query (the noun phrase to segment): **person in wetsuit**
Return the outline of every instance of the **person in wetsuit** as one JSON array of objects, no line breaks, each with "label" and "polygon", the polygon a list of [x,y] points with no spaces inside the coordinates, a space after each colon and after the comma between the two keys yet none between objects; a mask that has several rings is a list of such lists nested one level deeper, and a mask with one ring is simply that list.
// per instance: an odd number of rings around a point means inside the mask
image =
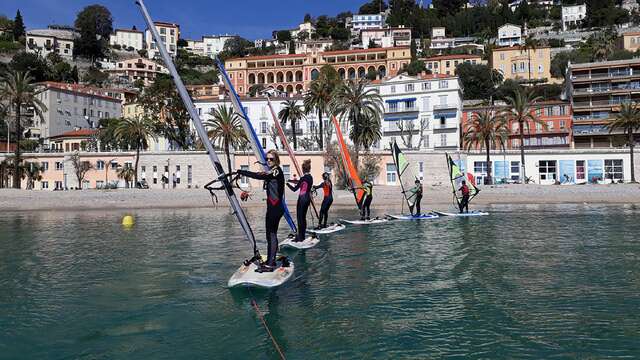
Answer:
[{"label": "person in wetsuit", "polygon": [[278,154],[276,150],[269,150],[266,156],[267,163],[269,167],[269,172],[254,172],[246,170],[238,170],[237,174],[255,179],[264,180],[264,188],[267,193],[267,208],[265,220],[265,224],[267,244],[267,261],[255,270],[258,272],[270,272],[274,270],[276,266],[276,257],[278,245],[277,233],[280,221],[284,213],[283,200],[285,184],[284,176],[281,168]]},{"label": "person in wetsuit", "polygon": [[462,180],[461,186],[459,190],[462,194],[462,199],[459,205],[459,212],[462,213],[466,208],[466,213],[470,212],[469,211],[468,207],[470,192],[469,188],[466,184],[465,180]]},{"label": "person in wetsuit", "polygon": [[315,190],[322,188],[324,196],[320,211],[317,229],[327,228],[328,211],[332,204],[333,200],[333,187],[332,183],[330,179],[329,173],[325,172],[322,176],[324,181],[318,185],[316,185],[312,188]]},{"label": "person in wetsuit", "polygon": [[[299,180],[295,179],[287,181],[287,185],[291,191],[299,191],[299,194],[296,209],[298,227],[297,228],[298,232],[294,241],[299,242],[304,241],[306,237],[306,230],[307,226],[306,217],[309,206],[311,203],[311,193],[313,185],[313,179],[310,174],[311,166],[311,160],[305,160],[302,165],[303,176]],[[294,182],[295,186],[289,184]]]},{"label": "person in wetsuit", "polygon": [[415,209],[415,213],[413,213],[413,208],[409,210],[411,210],[413,216],[417,216],[421,215],[421,202],[423,195],[423,187],[420,181],[421,180],[416,179],[415,182],[415,186],[410,190],[412,194],[414,194],[415,198],[415,202],[414,207]]},{"label": "person in wetsuit", "polygon": [[370,207],[372,200],[372,192],[373,184],[367,180],[363,184],[361,188],[364,190],[364,195],[362,200],[361,211],[361,220],[370,220]]}]

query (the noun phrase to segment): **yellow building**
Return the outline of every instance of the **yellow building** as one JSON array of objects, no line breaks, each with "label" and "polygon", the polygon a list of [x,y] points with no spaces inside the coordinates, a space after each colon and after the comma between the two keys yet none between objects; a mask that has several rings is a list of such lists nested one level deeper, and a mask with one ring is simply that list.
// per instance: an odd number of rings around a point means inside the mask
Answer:
[{"label": "yellow building", "polygon": [[638,50],[640,47],[640,32],[629,32],[627,33],[623,33],[622,36],[622,48],[626,50],[634,52]]},{"label": "yellow building", "polygon": [[[172,149],[172,146],[169,140],[162,136],[159,135],[155,138],[151,138],[147,139],[149,146],[147,150],[152,151],[164,151]],[[139,117],[141,117],[145,115],[143,107],[138,103],[128,103],[123,105],[123,118],[127,118],[132,119]]]},{"label": "yellow building", "polygon": [[456,54],[458,55],[450,55],[436,56],[422,59],[425,64],[426,68],[435,74],[455,75],[456,66],[462,63],[481,64],[486,64],[486,61],[483,61],[481,55]]},{"label": "yellow building", "polygon": [[562,82],[560,79],[552,79],[550,71],[550,47],[543,47],[527,50],[520,46],[514,46],[512,47],[503,47],[494,49],[492,53],[491,62],[491,67],[503,74],[505,80],[509,79],[525,81]]}]

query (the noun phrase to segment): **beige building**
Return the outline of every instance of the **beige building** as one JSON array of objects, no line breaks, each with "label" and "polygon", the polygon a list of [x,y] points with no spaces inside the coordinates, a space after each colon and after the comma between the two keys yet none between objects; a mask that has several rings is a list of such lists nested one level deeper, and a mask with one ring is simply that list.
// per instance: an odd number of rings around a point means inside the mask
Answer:
[{"label": "beige building", "polygon": [[389,27],[381,28],[363,29],[360,33],[362,48],[369,48],[369,44],[373,44],[377,47],[387,48],[388,47],[406,47],[411,45],[411,28],[406,28],[403,26],[398,27]]},{"label": "beige building", "polygon": [[140,50],[144,49],[144,36],[142,32],[137,30],[121,29],[116,29],[110,37],[110,42],[109,42],[111,46],[117,45],[121,46],[123,50],[127,50],[131,48],[134,50]]},{"label": "beige building", "polygon": [[503,75],[505,80],[510,79],[519,80],[525,82],[531,81],[544,82],[560,82],[561,80],[555,80],[551,78],[550,67],[550,47],[542,47],[535,49],[526,50],[522,47],[518,46],[504,47],[494,49],[492,53],[491,63],[491,67],[499,72]]},{"label": "beige building", "polygon": [[118,79],[120,82],[132,85],[138,80],[142,80],[144,82],[144,86],[150,86],[154,82],[157,75],[161,73],[168,74],[168,70],[163,66],[151,60],[143,58],[134,58],[118,62],[117,62],[114,68],[106,70],[112,77]]},{"label": "beige building", "polygon": [[[180,34],[180,29],[178,24],[156,21],[154,24],[170,56],[175,57],[177,54],[177,44]],[[153,40],[150,29],[145,29],[145,41],[147,48],[148,59],[153,59],[160,56],[156,42]]]},{"label": "beige building", "polygon": [[456,66],[462,63],[481,64],[486,64],[487,62],[483,60],[480,55],[472,55],[460,54],[458,55],[448,55],[438,56],[420,59],[424,61],[426,68],[435,74],[456,75]]},{"label": "beige building", "polygon": [[640,47],[640,32],[628,32],[622,34],[621,39],[622,40],[621,47],[626,50],[633,52],[637,51]]},{"label": "beige building", "polygon": [[44,57],[51,53],[56,53],[63,57],[72,58],[73,56],[74,39],[78,36],[76,32],[70,30],[54,29],[40,29],[28,31],[26,37],[26,51],[30,53],[34,53]]}]

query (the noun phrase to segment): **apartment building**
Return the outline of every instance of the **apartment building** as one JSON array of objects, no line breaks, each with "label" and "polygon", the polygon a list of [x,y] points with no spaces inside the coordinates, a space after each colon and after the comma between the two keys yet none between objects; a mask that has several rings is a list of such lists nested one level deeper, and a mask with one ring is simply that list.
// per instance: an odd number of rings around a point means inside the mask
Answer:
[{"label": "apartment building", "polygon": [[480,44],[476,44],[477,39],[473,37],[446,37],[446,29],[443,27],[433,27],[432,30],[432,34],[429,47],[432,50],[442,54],[446,51],[450,49],[461,48],[467,47],[481,51],[483,52],[484,46]]},{"label": "apartment building", "polygon": [[45,149],[49,148],[50,144],[49,138],[76,129],[97,128],[100,119],[120,117],[122,112],[120,99],[103,95],[104,89],[93,88],[81,85],[52,82],[45,82],[39,84],[43,89],[36,97],[45,104],[47,108],[43,113],[43,118],[41,122],[38,117],[34,117],[33,130],[42,138]]},{"label": "apartment building", "polygon": [[520,46],[509,46],[494,49],[492,53],[491,64],[492,68],[500,72],[503,76],[505,80],[508,79],[518,80],[524,82],[559,82],[562,80],[556,79],[552,79],[550,71],[551,57],[551,49],[548,47],[543,47],[527,50]]},{"label": "apartment building", "polygon": [[619,45],[619,47],[632,52],[636,52],[640,47],[640,32],[626,32],[621,35],[621,42]]},{"label": "apartment building", "polygon": [[116,29],[110,37],[109,43],[111,46],[118,45],[124,49],[128,50],[132,49],[137,51],[145,48],[144,43],[144,36],[143,32],[133,29]]},{"label": "apartment building", "polygon": [[328,64],[335,68],[342,79],[349,79],[364,78],[370,71],[375,71],[379,79],[388,76],[393,76],[411,61],[410,47],[399,47],[397,48],[382,48],[323,52],[314,54],[277,55],[237,58],[229,59],[224,63],[231,81],[237,92],[241,95],[247,94],[251,86],[258,84],[291,94],[299,94],[308,89],[309,84],[318,76],[321,67]]},{"label": "apartment building", "polygon": [[224,47],[227,41],[233,39],[237,37],[237,35],[232,35],[227,34],[223,35],[218,35],[204,36],[199,40],[187,40],[187,46],[185,50],[191,53],[202,56],[213,58],[218,54],[224,50]]},{"label": "apartment building", "polygon": [[632,59],[630,60],[606,61],[594,63],[574,64],[569,64],[567,79],[567,91],[573,107],[573,128],[575,148],[599,148],[626,147],[627,137],[619,130],[610,132],[606,125],[619,113],[621,104],[627,102],[640,102],[640,59]]},{"label": "apartment building", "polygon": [[487,62],[479,55],[472,55],[461,54],[457,55],[444,55],[420,59],[425,63],[426,68],[435,74],[456,75],[456,67],[460,64],[464,63],[477,64],[486,64]]},{"label": "apartment building", "polygon": [[[333,44],[333,40],[329,39],[320,39],[318,40],[308,40],[295,42],[295,54],[315,54],[327,51]],[[290,50],[289,49],[290,43],[287,43],[286,47],[286,51]]]},{"label": "apartment building", "polygon": [[457,77],[448,75],[428,74],[416,76],[400,75],[374,82],[371,86],[378,91],[384,101],[384,112],[381,143],[373,147],[377,149],[390,149],[389,144],[395,140],[401,148],[413,150],[425,150],[448,151],[459,149],[460,129],[460,119],[462,112],[462,90]]},{"label": "apartment building", "polygon": [[186,85],[187,90],[193,99],[199,99],[216,97],[217,98],[221,92],[220,89],[221,85],[217,84],[211,85]]},{"label": "apartment building", "polygon": [[[180,29],[178,24],[155,21],[154,25],[159,33],[163,43],[170,56],[175,57],[177,54],[177,43],[180,36]],[[160,56],[157,45],[153,39],[150,30],[146,28],[145,33],[145,43],[147,47],[147,54],[149,59],[153,59]]]},{"label": "apartment building", "polygon": [[497,46],[510,46],[521,45],[523,44],[522,31],[521,27],[516,25],[510,24],[506,24],[498,28],[498,37]]},{"label": "apartment building", "polygon": [[350,21],[350,27],[353,34],[359,34],[361,30],[378,28],[382,28],[385,24],[386,20],[386,17],[384,13],[377,14],[357,14],[352,17]]},{"label": "apartment building", "polygon": [[[524,125],[524,144],[526,149],[568,149],[572,147],[572,118],[571,103],[560,101],[546,101],[538,103],[530,113],[541,121],[538,123],[531,121]],[[519,123],[510,120],[508,124],[509,135],[505,144],[492,144],[492,149],[499,150],[520,150],[520,138]],[[461,125],[463,134],[473,120],[473,117],[486,111],[490,111],[491,107],[481,106],[464,106]],[[497,113],[509,110],[506,106],[497,106],[492,109]],[[466,148],[467,144],[463,142],[461,147]]]},{"label": "apartment building", "polygon": [[124,60],[116,63],[114,68],[105,70],[112,77],[117,79],[121,83],[132,85],[138,80],[142,80],[145,87],[153,84],[157,75],[160,74],[168,74],[168,69],[161,65],[151,60],[142,58],[141,57]]},{"label": "apartment building", "polygon": [[572,27],[579,26],[586,17],[586,13],[587,9],[585,4],[580,4],[578,5],[574,5],[562,6],[561,10],[562,20],[562,25],[563,31],[567,31],[567,29]]},{"label": "apartment building", "polygon": [[411,29],[401,26],[399,27],[390,27],[370,29],[365,29],[361,30],[360,35],[362,47],[366,49],[372,44],[376,47],[386,48],[391,47],[409,47],[411,44]]},{"label": "apartment building", "polygon": [[47,29],[36,29],[28,31],[26,35],[26,52],[30,53],[34,53],[44,57],[51,53],[56,53],[65,58],[73,58],[74,39],[79,36],[75,31],[63,29],[55,29],[49,28]]}]

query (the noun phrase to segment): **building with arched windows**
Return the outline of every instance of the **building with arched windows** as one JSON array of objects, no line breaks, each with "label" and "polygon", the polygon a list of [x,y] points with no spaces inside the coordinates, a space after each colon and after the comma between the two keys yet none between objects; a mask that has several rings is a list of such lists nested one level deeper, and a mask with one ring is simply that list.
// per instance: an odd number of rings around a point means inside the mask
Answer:
[{"label": "building with arched windows", "polygon": [[248,94],[252,86],[262,86],[266,88],[272,88],[290,94],[300,94],[307,90],[310,84],[319,74],[320,68],[325,65],[332,65],[343,79],[355,79],[367,77],[378,79],[396,75],[402,68],[411,62],[410,47],[396,47],[394,48],[382,48],[336,51],[301,54],[260,56],[228,59],[224,64],[232,83],[239,95]]}]

